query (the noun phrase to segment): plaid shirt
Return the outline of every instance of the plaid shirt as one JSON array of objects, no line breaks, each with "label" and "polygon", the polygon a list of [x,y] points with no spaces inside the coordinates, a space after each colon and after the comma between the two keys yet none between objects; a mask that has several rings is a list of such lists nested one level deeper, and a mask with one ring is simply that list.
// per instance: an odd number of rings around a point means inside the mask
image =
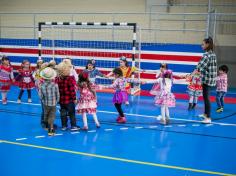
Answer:
[{"label": "plaid shirt", "polygon": [[52,81],[45,81],[41,86],[39,90],[39,94],[40,98],[41,99],[43,104],[47,106],[56,106],[57,102],[58,102],[60,97],[58,85],[56,84]]},{"label": "plaid shirt", "polygon": [[60,95],[60,104],[70,104],[68,103],[72,102],[76,100],[76,82],[74,76],[69,76],[65,77],[57,77],[56,82],[58,83]]},{"label": "plaid shirt", "polygon": [[196,68],[201,72],[202,78],[202,83],[207,85],[210,86],[215,86],[216,84],[217,71],[217,67],[216,54],[211,51],[204,53],[203,56],[199,62]]}]

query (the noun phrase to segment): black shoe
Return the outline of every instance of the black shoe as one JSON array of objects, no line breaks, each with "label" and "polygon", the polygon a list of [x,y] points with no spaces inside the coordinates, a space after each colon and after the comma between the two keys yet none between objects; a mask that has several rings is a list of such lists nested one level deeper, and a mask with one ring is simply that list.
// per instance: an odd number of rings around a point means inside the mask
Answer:
[{"label": "black shoe", "polygon": [[195,109],[196,105],[196,103],[193,103],[192,108],[193,109]]},{"label": "black shoe", "polygon": [[50,136],[54,136],[55,134],[55,130],[53,129],[48,129],[48,135]]},{"label": "black shoe", "polygon": [[189,103],[188,110],[190,111],[192,108],[192,103]]}]

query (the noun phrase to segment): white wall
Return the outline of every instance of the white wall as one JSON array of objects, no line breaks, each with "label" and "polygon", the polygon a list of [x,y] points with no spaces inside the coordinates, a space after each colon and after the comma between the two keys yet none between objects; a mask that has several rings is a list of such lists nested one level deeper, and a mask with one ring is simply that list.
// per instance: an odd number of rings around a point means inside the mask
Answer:
[{"label": "white wall", "polygon": [[0,12],[145,12],[145,8],[146,0],[0,0]]}]

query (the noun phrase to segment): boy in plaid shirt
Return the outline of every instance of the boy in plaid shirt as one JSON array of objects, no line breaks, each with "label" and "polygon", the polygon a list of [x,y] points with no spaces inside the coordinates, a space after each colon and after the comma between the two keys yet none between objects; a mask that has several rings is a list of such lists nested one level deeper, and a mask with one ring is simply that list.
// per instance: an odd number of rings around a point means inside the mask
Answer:
[{"label": "boy in plaid shirt", "polygon": [[58,83],[60,95],[60,102],[59,100],[60,106],[60,111],[62,126],[62,130],[67,130],[68,126],[67,124],[68,120],[67,116],[69,116],[71,125],[71,131],[75,131],[79,129],[76,124],[75,111],[75,104],[77,103],[76,96],[76,82],[74,76],[70,76],[70,67],[68,67],[68,65],[62,62],[57,67],[59,75],[56,79],[57,84]]},{"label": "boy in plaid shirt", "polygon": [[45,121],[48,125],[48,135],[51,136],[55,134],[55,130],[53,127],[54,122],[55,118],[56,110],[56,105],[59,101],[59,97],[60,98],[58,85],[53,81],[55,78],[57,74],[52,68],[51,68],[48,67],[40,71],[40,77],[44,79],[44,81],[40,87],[39,90],[39,95],[42,102],[42,104],[44,111],[44,123]]}]

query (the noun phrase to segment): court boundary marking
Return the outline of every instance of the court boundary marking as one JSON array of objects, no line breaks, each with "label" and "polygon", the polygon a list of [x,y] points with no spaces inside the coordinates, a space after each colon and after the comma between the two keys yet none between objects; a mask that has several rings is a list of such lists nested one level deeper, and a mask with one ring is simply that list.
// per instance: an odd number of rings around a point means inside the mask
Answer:
[{"label": "court boundary marking", "polygon": [[[201,123],[202,123],[202,121],[196,120],[185,119],[177,118],[169,118],[173,120],[188,122]],[[158,116],[153,116],[147,115],[137,114],[125,113],[125,115],[132,116],[147,117],[151,118],[155,118]],[[228,123],[212,122],[210,123],[212,124],[224,126],[235,126],[236,128],[236,124]],[[111,114],[118,114],[117,112],[109,111],[96,110],[98,111],[96,112]],[[25,104],[35,106],[39,106],[42,104],[30,103],[21,102],[21,104]],[[9,101],[7,102],[18,104],[16,101]]]},{"label": "court boundary marking", "polygon": [[59,152],[72,154],[84,156],[97,158],[123,162],[136,164],[145,165],[163,168],[179,170],[185,171],[189,171],[193,172],[209,174],[213,175],[230,176],[236,176],[236,174],[231,174],[227,173],[219,172],[204,170],[197,169],[191,168],[182,167],[178,166],[174,166],[170,165],[162,164],[155,163],[129,159],[114,157],[102,155],[94,154],[83,152],[76,151],[63,149],[57,148],[48,147],[37,145],[23,143],[15,142],[4,140],[0,140],[0,144],[5,143],[5,144],[21,146],[40,149],[46,150]]}]

